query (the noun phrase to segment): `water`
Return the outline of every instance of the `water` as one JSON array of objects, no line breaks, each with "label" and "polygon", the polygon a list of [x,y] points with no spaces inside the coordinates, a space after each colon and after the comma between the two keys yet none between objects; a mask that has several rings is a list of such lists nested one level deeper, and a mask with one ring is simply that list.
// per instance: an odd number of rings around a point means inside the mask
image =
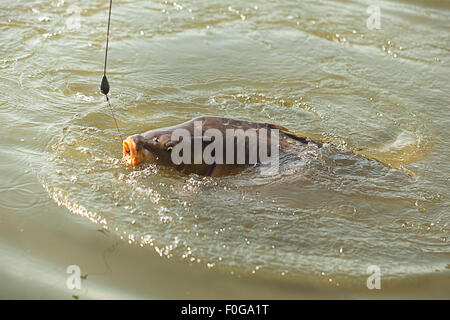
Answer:
[{"label": "water", "polygon": [[[446,279],[450,262],[449,231],[449,80],[449,6],[440,2],[418,1],[381,1],[381,29],[368,30],[366,23],[370,1],[253,1],[245,4],[239,1],[117,1],[113,3],[108,71],[112,106],[123,136],[119,136],[99,87],[102,74],[108,9],[108,1],[17,1],[0,5],[0,91],[2,146],[3,161],[0,205],[1,211],[33,209],[36,214],[55,203],[122,238],[123,242],[144,247],[144,255],[154,250],[163,257],[183,264],[204,266],[208,273],[232,275],[347,288],[363,287],[370,264],[380,266],[384,280],[396,281],[439,272]],[[126,167],[120,160],[123,137],[152,129],[176,124],[206,114],[279,124],[304,135],[321,138],[344,150],[355,150],[373,160],[350,161],[346,158],[288,162],[275,177],[260,177],[258,169],[226,178],[187,177],[161,166]],[[38,177],[34,183],[28,174]],[[11,225],[15,217],[7,216]],[[74,223],[68,229],[81,227]]]}]

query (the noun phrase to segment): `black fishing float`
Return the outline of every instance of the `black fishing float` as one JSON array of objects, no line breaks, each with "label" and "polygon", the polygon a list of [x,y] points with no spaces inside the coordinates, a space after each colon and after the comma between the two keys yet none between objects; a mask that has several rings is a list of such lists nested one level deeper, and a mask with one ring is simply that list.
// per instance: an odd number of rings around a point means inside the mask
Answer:
[{"label": "black fishing float", "polygon": [[110,23],[111,18],[112,0],[110,0],[109,13],[107,31],[107,38],[105,54],[104,67],[104,74],[101,82],[101,86],[100,87],[101,91],[105,96],[113,118],[119,135],[119,136],[120,141],[122,136],[119,129],[118,124],[113,112],[108,95],[110,88],[110,87],[106,74],[107,59],[109,43]]}]

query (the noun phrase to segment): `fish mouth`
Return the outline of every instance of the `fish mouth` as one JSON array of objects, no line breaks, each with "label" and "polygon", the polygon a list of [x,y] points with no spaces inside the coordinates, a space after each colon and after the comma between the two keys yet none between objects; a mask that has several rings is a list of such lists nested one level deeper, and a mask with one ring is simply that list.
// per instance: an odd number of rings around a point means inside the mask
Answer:
[{"label": "fish mouth", "polygon": [[128,137],[127,139],[123,141],[123,160],[129,165],[135,166],[143,161],[142,157],[138,152],[136,143],[132,137]]}]

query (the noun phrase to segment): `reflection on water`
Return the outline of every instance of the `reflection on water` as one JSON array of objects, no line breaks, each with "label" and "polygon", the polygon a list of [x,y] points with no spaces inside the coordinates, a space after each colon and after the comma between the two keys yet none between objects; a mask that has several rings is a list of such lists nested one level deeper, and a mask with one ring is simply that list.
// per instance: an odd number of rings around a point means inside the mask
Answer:
[{"label": "reflection on water", "polygon": [[[121,162],[121,140],[99,90],[105,42],[107,1],[19,1],[0,7],[0,87],[1,123],[4,149],[23,155],[55,202],[121,236],[127,242],[151,247],[164,257],[205,265],[212,270],[272,278],[285,277],[297,281],[308,279],[349,286],[365,274],[369,265],[380,265],[384,277],[400,278],[412,274],[444,271],[449,259],[448,124],[448,9],[420,3],[381,2],[381,30],[366,29],[367,4],[364,0],[346,3],[331,1],[256,1],[251,4],[214,1],[122,1],[114,4],[108,69],[112,102],[122,134],[129,135],[182,122],[204,113],[279,124],[299,133],[327,141],[331,145],[304,159],[285,161],[276,177],[261,177],[258,170],[250,170],[228,178],[207,178],[183,175],[153,164],[130,169]],[[41,200],[29,194],[26,183],[12,187],[6,181],[0,186],[1,206],[29,206]],[[67,26],[79,11],[79,24]],[[352,156],[349,149],[368,158]],[[9,191],[20,190],[12,197]]]}]

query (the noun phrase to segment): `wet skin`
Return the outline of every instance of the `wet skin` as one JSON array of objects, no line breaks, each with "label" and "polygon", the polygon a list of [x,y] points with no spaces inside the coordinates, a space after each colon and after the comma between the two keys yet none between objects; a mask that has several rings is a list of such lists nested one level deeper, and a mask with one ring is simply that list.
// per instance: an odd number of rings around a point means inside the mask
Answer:
[{"label": "wet skin", "polygon": [[[155,163],[174,167],[183,172],[209,176],[222,176],[235,173],[251,165],[255,165],[261,162],[259,156],[252,160],[249,155],[252,145],[248,138],[242,137],[245,142],[245,162],[238,164],[236,157],[237,153],[237,137],[249,129],[254,129],[258,130],[263,129],[267,129],[267,146],[268,154],[270,154],[272,140],[270,139],[272,130],[277,130],[279,135],[279,153],[287,152],[293,149],[305,147],[309,143],[314,143],[320,147],[322,143],[305,137],[301,137],[291,132],[287,129],[273,124],[253,122],[228,118],[212,116],[202,116],[175,126],[151,130],[144,133],[130,136],[123,143],[123,158],[127,164],[135,166],[144,163]],[[226,129],[232,129],[237,130],[233,141],[234,153],[234,160],[232,164],[228,163],[223,164],[219,163],[208,164],[202,159],[201,163],[194,164],[194,154],[199,151],[194,149],[194,139],[200,139],[201,152],[212,142],[204,140],[204,133],[209,129],[215,129],[219,131],[224,141],[222,142],[224,158],[226,157]],[[173,162],[171,153],[174,148],[181,140],[172,140],[172,133],[177,129],[186,129],[192,139],[191,148],[191,159],[190,164],[183,163],[178,165]],[[201,136],[195,136],[194,122],[201,123]],[[257,146],[254,150],[259,150]]]}]

